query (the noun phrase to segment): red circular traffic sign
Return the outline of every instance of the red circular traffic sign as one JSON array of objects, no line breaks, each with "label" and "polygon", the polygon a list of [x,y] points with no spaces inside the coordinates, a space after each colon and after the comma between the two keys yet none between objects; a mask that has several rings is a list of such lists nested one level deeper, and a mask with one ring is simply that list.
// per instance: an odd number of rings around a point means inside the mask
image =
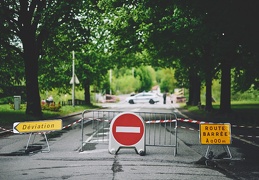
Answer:
[{"label": "red circular traffic sign", "polygon": [[141,118],[138,116],[132,113],[124,113],[115,118],[112,125],[112,133],[114,137],[115,140],[122,145],[129,146],[131,146],[139,142],[143,136],[144,134],[144,124]]}]

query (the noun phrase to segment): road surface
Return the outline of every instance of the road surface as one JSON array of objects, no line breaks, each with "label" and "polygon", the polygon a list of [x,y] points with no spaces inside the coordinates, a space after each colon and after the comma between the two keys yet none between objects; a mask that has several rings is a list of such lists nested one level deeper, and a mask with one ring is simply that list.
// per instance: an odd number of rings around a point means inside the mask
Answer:
[{"label": "road surface", "polygon": [[[257,156],[258,148],[251,144],[233,138],[233,142],[230,146],[231,153],[233,157],[231,160],[207,161],[205,162],[203,157],[207,149],[207,145],[201,145],[199,141],[199,133],[196,128],[198,124],[179,122],[177,137],[178,150],[175,157],[174,152],[172,147],[166,147],[150,146],[146,147],[146,156],[139,156],[132,148],[122,149],[116,154],[112,154],[108,152],[108,147],[109,141],[108,134],[103,133],[102,142],[95,141],[91,141],[94,137],[94,126],[90,123],[84,124],[83,139],[90,141],[85,144],[83,151],[81,150],[82,142],[81,114],[67,118],[63,118],[64,126],[68,127],[60,131],[48,135],[48,139],[50,152],[33,151],[27,154],[24,153],[29,134],[8,136],[0,138],[0,179],[20,179],[81,179],[182,179],[257,179],[259,178],[258,155]],[[141,112],[143,111],[152,113],[156,112],[165,113],[176,113],[178,117],[188,118],[177,110],[177,105],[168,103],[164,105],[160,103],[154,105],[146,104],[138,104],[130,105],[124,103],[103,105],[110,108],[102,111],[113,110],[120,111]],[[46,150],[46,143],[42,135],[36,134],[33,146],[39,146]],[[211,148],[215,155],[225,151],[222,147],[215,146]],[[80,123],[72,123],[78,121]]]}]

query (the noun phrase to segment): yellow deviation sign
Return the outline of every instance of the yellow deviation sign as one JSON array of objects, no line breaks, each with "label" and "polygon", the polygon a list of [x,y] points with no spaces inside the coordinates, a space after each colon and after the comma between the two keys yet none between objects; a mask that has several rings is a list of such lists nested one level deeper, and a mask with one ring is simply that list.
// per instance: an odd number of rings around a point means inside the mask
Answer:
[{"label": "yellow deviation sign", "polygon": [[210,145],[215,144],[224,145],[231,144],[231,125],[228,123],[224,124],[200,124],[200,143],[202,144],[206,144]]},{"label": "yellow deviation sign", "polygon": [[62,120],[60,119],[56,120],[52,120],[40,121],[20,122],[15,122],[13,125],[13,132],[16,133],[23,133],[40,132],[44,132],[48,131],[61,130],[62,128]]}]

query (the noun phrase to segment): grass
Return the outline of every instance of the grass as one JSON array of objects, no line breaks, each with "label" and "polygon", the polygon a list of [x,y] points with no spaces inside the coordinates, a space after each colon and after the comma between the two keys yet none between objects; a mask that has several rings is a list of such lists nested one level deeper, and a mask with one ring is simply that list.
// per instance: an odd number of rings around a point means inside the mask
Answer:
[{"label": "grass", "polygon": [[218,103],[213,104],[213,109],[215,109],[211,112],[207,112],[203,110],[201,110],[196,106],[187,106],[183,104],[180,106],[195,114],[199,116],[206,121],[213,122],[222,122],[240,125],[259,126],[259,103],[254,101],[242,101],[236,102],[238,101],[234,101],[232,102],[231,103],[231,107],[232,111],[231,112],[226,114],[222,114],[219,112],[220,106],[220,104]]},{"label": "grass", "polygon": [[[0,105],[0,127],[9,128],[11,128],[14,122],[21,122],[25,121],[38,120],[30,116],[25,114],[26,107],[24,104],[22,105],[20,110],[15,110],[10,108],[10,105],[6,104],[7,105]],[[59,112],[43,110],[43,118],[40,120],[46,120],[54,118],[60,116],[62,116],[78,112],[82,112],[84,110],[88,109],[92,109],[99,108],[96,106],[73,106],[75,107],[69,106],[62,106]]]}]

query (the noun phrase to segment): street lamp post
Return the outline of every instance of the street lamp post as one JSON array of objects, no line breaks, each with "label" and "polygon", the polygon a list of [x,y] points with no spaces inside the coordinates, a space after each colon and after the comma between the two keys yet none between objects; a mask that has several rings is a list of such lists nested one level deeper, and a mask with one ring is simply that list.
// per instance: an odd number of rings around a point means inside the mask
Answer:
[{"label": "street lamp post", "polygon": [[112,93],[111,89],[112,77],[112,70],[110,68],[110,96]]},{"label": "street lamp post", "polygon": [[75,64],[74,60],[75,58],[75,54],[73,50],[72,53],[72,105],[74,108],[75,104]]},{"label": "street lamp post", "polygon": [[72,83],[72,105],[74,108],[75,104],[75,84],[79,84],[79,81],[75,73],[75,54],[73,50],[72,52],[72,77],[70,83],[71,85]]}]

